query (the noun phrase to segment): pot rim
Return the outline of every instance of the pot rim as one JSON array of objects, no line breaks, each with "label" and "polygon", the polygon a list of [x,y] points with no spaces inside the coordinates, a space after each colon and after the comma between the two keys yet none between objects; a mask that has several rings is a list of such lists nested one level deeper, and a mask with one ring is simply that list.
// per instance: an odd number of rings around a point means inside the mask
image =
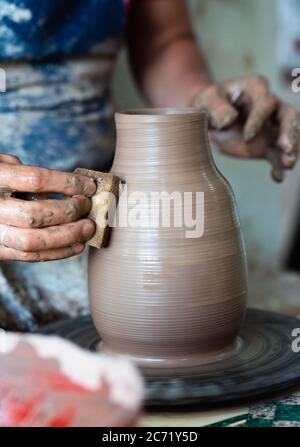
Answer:
[{"label": "pot rim", "polygon": [[129,121],[161,121],[184,120],[206,120],[207,116],[207,111],[191,107],[168,107],[166,108],[139,108],[127,109],[116,112],[115,115],[116,120]]}]

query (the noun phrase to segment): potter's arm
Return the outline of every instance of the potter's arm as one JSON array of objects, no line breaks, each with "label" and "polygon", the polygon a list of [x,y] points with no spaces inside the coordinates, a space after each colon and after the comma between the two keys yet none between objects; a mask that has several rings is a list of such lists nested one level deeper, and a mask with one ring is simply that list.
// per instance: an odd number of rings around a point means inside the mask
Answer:
[{"label": "potter's arm", "polygon": [[189,17],[186,0],[134,0],[129,15],[127,37],[131,65],[133,73],[144,95],[152,106],[160,107],[177,106],[194,106],[206,109],[209,113],[211,127],[215,130],[212,136],[218,148],[227,154],[245,158],[262,158],[271,162],[273,178],[278,181],[282,180],[284,170],[292,168],[296,162],[299,150],[299,136],[300,122],[299,113],[292,107],[280,101],[269,89],[268,81],[265,77],[257,75],[249,75],[214,84],[206,64],[205,59],[196,42]]},{"label": "potter's arm", "polygon": [[149,1],[137,0],[132,2],[129,18],[127,34],[130,60],[133,73],[144,95],[151,104],[157,107],[180,106],[189,106],[192,98],[197,90],[211,84],[211,77],[204,57],[197,47],[185,0],[159,0]]}]

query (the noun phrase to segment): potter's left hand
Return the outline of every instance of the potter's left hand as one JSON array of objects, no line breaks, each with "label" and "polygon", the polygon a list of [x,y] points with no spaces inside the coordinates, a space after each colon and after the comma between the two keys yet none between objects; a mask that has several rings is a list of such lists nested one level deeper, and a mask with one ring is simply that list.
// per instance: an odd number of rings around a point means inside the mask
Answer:
[{"label": "potter's left hand", "polygon": [[229,155],[245,158],[265,158],[271,163],[273,179],[282,182],[285,169],[291,169],[296,163],[300,147],[300,116],[297,110],[279,100],[269,89],[268,80],[262,76],[256,75],[250,75],[214,84],[201,90],[193,97],[193,106],[206,109],[209,114],[210,126],[212,130],[211,137],[221,151]]}]

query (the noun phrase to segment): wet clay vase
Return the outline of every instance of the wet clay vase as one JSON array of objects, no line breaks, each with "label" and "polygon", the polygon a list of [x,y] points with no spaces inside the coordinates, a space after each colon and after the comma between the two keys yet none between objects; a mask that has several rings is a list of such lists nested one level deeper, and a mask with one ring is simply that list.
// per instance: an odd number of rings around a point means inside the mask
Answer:
[{"label": "wet clay vase", "polygon": [[[122,200],[126,192],[122,191],[117,213],[122,214],[127,205],[128,216],[137,215],[135,221],[120,225],[115,222],[108,248],[90,250],[89,267],[89,293],[92,318],[102,340],[100,350],[106,352],[126,355],[142,366],[157,368],[168,367],[183,367],[207,363],[223,359],[237,352],[240,342],[238,335],[246,308],[246,267],[245,254],[235,202],[231,188],[215,166],[211,153],[208,139],[206,114],[195,109],[148,109],[116,113],[117,145],[112,171],[127,183],[126,200]],[[171,217],[169,226],[161,220],[155,225],[153,217],[162,212],[150,198],[153,192],[169,195],[175,192],[182,196],[193,193],[194,198],[187,206],[187,211],[199,214],[200,232],[193,234],[186,231],[192,227],[175,222],[175,216],[183,215],[181,201],[170,200]],[[202,207],[196,204],[196,191],[202,199]],[[137,214],[137,197],[140,201]]]}]

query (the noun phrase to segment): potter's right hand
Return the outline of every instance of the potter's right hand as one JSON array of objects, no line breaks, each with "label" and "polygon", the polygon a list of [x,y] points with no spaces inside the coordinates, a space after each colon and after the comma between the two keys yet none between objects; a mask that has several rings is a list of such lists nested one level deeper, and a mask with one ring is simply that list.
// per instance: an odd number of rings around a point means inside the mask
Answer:
[{"label": "potter's right hand", "polygon": [[[27,261],[31,262],[52,260],[70,257],[81,253],[85,247],[84,243],[92,237],[96,229],[92,221],[83,217],[89,213],[91,206],[90,197],[96,192],[95,180],[81,175],[51,170],[32,166],[24,166],[17,157],[5,154],[0,154],[0,259]],[[68,196],[62,199],[25,200],[10,195],[13,190],[15,195],[26,193],[42,194],[55,193]]]},{"label": "potter's right hand", "polygon": [[271,173],[274,180],[279,182],[283,180],[285,171],[294,167],[300,152],[300,114],[295,108],[283,102],[270,91],[268,79],[259,75],[247,75],[200,88],[193,97],[192,105],[204,109],[208,112],[210,126],[212,130],[212,138],[217,148],[228,155],[249,159],[254,158],[268,160],[272,167]]}]

